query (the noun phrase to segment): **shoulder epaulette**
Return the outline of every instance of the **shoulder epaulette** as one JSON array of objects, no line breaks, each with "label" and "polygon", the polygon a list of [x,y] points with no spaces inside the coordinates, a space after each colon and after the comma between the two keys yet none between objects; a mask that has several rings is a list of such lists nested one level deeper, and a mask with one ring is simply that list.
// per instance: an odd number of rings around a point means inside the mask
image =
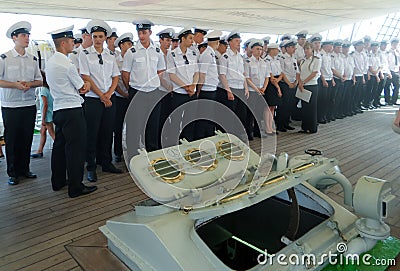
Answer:
[{"label": "shoulder epaulette", "polygon": [[277,56],[284,60],[286,58],[283,56]]},{"label": "shoulder epaulette", "polygon": [[248,63],[252,62],[248,59],[244,60]]},{"label": "shoulder epaulette", "polygon": [[176,56],[174,52],[171,52],[171,54],[174,58]]},{"label": "shoulder epaulette", "polygon": [[159,53],[160,52],[160,48],[156,47],[156,52]]},{"label": "shoulder epaulette", "polygon": [[266,57],[265,59],[266,61],[270,61],[272,60]]},{"label": "shoulder epaulette", "polygon": [[194,51],[192,51],[193,55],[196,56],[196,52]]},{"label": "shoulder epaulette", "polygon": [[87,56],[89,53],[85,48],[83,51]]},{"label": "shoulder epaulette", "polygon": [[135,53],[136,51],[134,47],[133,47],[130,49],[132,53]]},{"label": "shoulder epaulette", "polygon": [[215,58],[218,60],[219,59],[217,55],[215,55]]},{"label": "shoulder epaulette", "polygon": [[228,59],[228,55],[226,54],[224,54],[223,57],[227,59]]},{"label": "shoulder epaulette", "polygon": [[77,54],[77,52],[76,51],[72,51],[73,54]]},{"label": "shoulder epaulette", "polygon": [[317,56],[313,56],[315,57],[314,58],[319,59],[321,58]]},{"label": "shoulder epaulette", "polygon": [[335,58],[335,56],[333,55],[331,55],[331,58]]},{"label": "shoulder epaulette", "polygon": [[33,60],[35,61],[39,60],[34,56],[33,55]]},{"label": "shoulder epaulette", "polygon": [[349,54],[351,55],[355,54],[354,53],[354,51]]},{"label": "shoulder epaulette", "polygon": [[114,55],[116,54],[112,51],[110,51],[111,56],[112,55]]},{"label": "shoulder epaulette", "polygon": [[5,54],[1,54],[0,58],[1,57],[3,59],[5,59],[7,56]]}]

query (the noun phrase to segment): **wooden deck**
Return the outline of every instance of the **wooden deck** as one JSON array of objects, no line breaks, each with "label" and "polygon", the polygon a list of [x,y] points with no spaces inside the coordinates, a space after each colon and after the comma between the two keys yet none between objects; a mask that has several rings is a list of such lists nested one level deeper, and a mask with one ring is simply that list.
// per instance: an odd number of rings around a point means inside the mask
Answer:
[{"label": "wooden deck", "polygon": [[[58,270],[128,270],[107,249],[105,239],[98,230],[108,219],[133,210],[134,205],[146,197],[135,185],[128,173],[120,175],[104,174],[99,170],[98,192],[73,199],[68,198],[66,189],[56,192],[51,191],[50,176],[50,149],[46,147],[44,158],[31,160],[31,170],[40,176],[34,180],[24,180],[17,186],[7,185],[6,165],[4,160],[0,162],[0,225],[0,270]],[[396,107],[385,107],[380,109],[320,126],[317,134],[305,135],[294,132],[280,133],[277,138],[277,153],[286,152],[290,155],[302,154],[305,148],[313,148],[322,150],[325,156],[337,158],[340,162],[340,167],[345,176],[354,184],[360,176],[366,175],[394,181],[393,186],[398,197],[392,215],[386,221],[392,226],[392,235],[400,238],[400,143],[400,136],[391,131],[391,124]],[[340,203],[343,204],[343,192],[339,186],[334,186],[327,194]],[[257,150],[257,139],[252,142],[252,147]],[[40,136],[35,136],[36,145]],[[294,126],[299,127],[299,123],[295,122]]]}]

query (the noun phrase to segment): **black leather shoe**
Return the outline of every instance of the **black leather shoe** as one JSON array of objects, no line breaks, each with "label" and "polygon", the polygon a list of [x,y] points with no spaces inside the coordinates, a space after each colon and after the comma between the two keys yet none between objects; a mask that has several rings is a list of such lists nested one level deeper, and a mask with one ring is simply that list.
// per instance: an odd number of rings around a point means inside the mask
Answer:
[{"label": "black leather shoe", "polygon": [[43,153],[34,153],[30,155],[32,159],[33,158],[43,158]]},{"label": "black leather shoe", "polygon": [[122,173],[122,170],[117,168],[112,164],[108,164],[110,165],[104,166],[102,168],[103,172],[107,172],[111,173],[120,174]]},{"label": "black leather shoe", "polygon": [[31,179],[37,178],[37,175],[29,171],[30,172],[25,173],[24,175],[26,178]]},{"label": "black leather shoe", "polygon": [[19,182],[17,178],[15,177],[9,177],[8,184],[11,185],[17,185]]},{"label": "black leather shoe", "polygon": [[278,129],[277,127],[277,131],[283,132],[287,132],[287,129],[283,127],[279,127]]},{"label": "black leather shoe", "polygon": [[289,130],[294,130],[295,128],[289,125],[287,125],[283,127],[286,129]]},{"label": "black leather shoe", "polygon": [[93,192],[97,190],[97,186],[83,186],[82,190],[80,192],[76,193],[69,193],[69,197],[72,198],[78,197],[79,196],[88,194]]},{"label": "black leather shoe", "polygon": [[88,171],[87,174],[87,180],[90,182],[96,182],[97,180],[97,175],[96,171]]},{"label": "black leather shoe", "polygon": [[66,181],[62,183],[57,185],[56,187],[56,185],[52,185],[53,192],[54,191],[59,191],[68,184],[67,183]]},{"label": "black leather shoe", "polygon": [[118,162],[122,162],[122,156],[120,155],[116,155],[115,158],[115,162],[120,163]]},{"label": "black leather shoe", "polygon": [[319,120],[318,123],[321,124],[325,124],[328,122],[325,120]]}]

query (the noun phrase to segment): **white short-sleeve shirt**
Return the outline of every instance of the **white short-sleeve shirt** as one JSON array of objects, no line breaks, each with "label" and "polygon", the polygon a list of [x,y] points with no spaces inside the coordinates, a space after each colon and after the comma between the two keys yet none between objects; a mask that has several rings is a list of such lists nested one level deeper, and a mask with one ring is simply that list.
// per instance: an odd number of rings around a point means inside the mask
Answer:
[{"label": "white short-sleeve shirt", "polygon": [[[11,50],[0,56],[0,80],[3,80],[11,82],[24,81],[29,82],[37,80],[43,80],[40,71],[37,58],[27,52],[23,55],[21,55],[14,49]],[[31,88],[27,91],[24,91],[12,88],[2,88],[0,91],[1,107],[13,107],[11,108],[29,106],[35,105],[35,88]]]},{"label": "white short-sleeve shirt", "polygon": [[227,81],[230,88],[243,89],[245,80],[244,71],[244,61],[242,56],[237,52],[235,53],[229,48],[222,56],[220,59],[220,68],[219,73],[226,76]]},{"label": "white short-sleeve shirt", "polygon": [[130,79],[129,84],[131,87],[140,91],[148,92],[154,90],[160,86],[160,80],[157,72],[165,70],[166,68],[164,57],[162,51],[151,42],[148,48],[143,47],[140,41],[137,41],[136,45],[131,48],[125,53],[122,67],[122,71],[130,72]]},{"label": "white short-sleeve shirt", "polygon": [[[188,48],[184,55],[179,46],[167,54],[167,58],[168,74],[175,74],[187,85],[193,84],[193,78],[195,73],[199,71],[198,67],[197,58],[197,54],[193,51]],[[173,91],[177,93],[183,94],[187,94],[186,90],[185,90],[173,82]]]},{"label": "white short-sleeve shirt", "polygon": [[[263,87],[265,80],[265,79],[270,77],[270,68],[265,60],[261,58],[258,59],[253,56],[246,60],[245,63],[245,70],[246,78],[250,78],[253,83],[259,88]],[[249,91],[258,91],[254,89],[253,89],[249,84]]]},{"label": "white short-sleeve shirt", "polygon": [[[104,48],[100,55],[93,46],[88,48],[83,50],[82,51],[79,56],[79,68],[80,74],[90,76],[99,89],[104,93],[108,91],[111,86],[112,82],[112,78],[120,75],[120,72],[118,68],[114,54],[110,52],[109,48]],[[84,96],[89,97],[99,98],[100,97],[91,90]],[[101,61],[104,64],[100,64]]]},{"label": "white short-sleeve shirt", "polygon": [[219,82],[218,71],[215,51],[209,45],[204,52],[200,55],[199,60],[199,72],[205,74],[205,80],[204,84],[202,88],[202,91],[215,91],[217,86]]}]

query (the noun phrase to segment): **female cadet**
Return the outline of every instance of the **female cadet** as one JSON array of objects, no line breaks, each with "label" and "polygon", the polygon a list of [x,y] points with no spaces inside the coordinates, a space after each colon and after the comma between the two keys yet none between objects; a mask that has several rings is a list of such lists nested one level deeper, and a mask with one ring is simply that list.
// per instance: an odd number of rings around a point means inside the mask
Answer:
[{"label": "female cadet", "polygon": [[307,42],[304,46],[305,55],[304,59],[300,61],[300,78],[299,87],[302,92],[306,89],[312,92],[310,100],[308,103],[302,101],[303,118],[302,123],[302,129],[299,133],[317,133],[317,108],[318,86],[318,75],[321,67],[321,63],[320,59],[316,56],[314,54],[313,48],[311,43]]},{"label": "female cadet", "polygon": [[276,132],[273,128],[273,119],[275,112],[276,106],[280,106],[281,102],[282,93],[280,88],[279,83],[282,80],[283,76],[281,65],[279,59],[277,58],[279,51],[279,44],[273,43],[268,45],[266,60],[270,70],[270,82],[267,87],[265,95],[265,98],[269,108],[264,111],[264,115],[266,134],[271,135],[276,134]]},{"label": "female cadet", "polygon": [[253,131],[254,123],[254,119],[253,114],[255,114],[256,120],[260,121],[262,118],[263,110],[263,106],[258,102],[262,97],[259,96],[264,94],[266,89],[268,85],[271,71],[265,60],[261,58],[263,50],[264,41],[255,39],[248,45],[252,53],[251,57],[245,61],[245,71],[247,83],[249,87],[249,97],[248,102],[249,106],[253,111],[251,115],[248,111],[246,125],[246,130]]}]

